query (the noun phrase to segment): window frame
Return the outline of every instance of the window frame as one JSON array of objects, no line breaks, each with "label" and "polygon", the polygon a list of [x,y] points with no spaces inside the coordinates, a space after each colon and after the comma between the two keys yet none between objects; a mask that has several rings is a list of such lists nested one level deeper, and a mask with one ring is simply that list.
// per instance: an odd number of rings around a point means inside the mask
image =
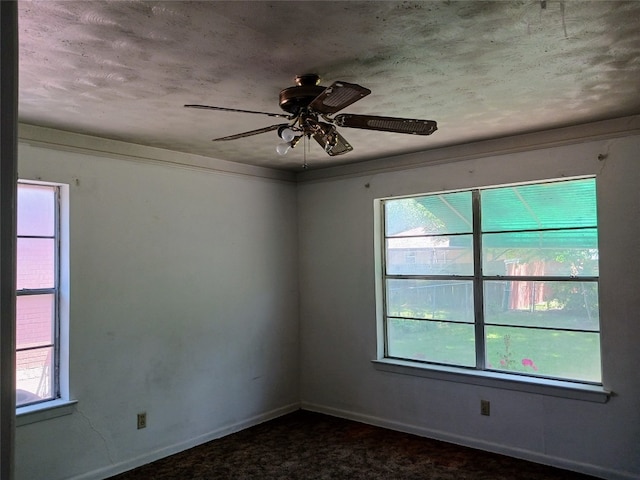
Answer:
[{"label": "window frame", "polygon": [[[371,360],[375,368],[383,371],[491,387],[605,403],[612,393],[604,387],[603,381],[597,382],[524,375],[491,369],[485,365],[485,352],[486,344],[484,336],[485,321],[484,304],[484,282],[500,277],[493,275],[482,275],[482,238],[483,234],[481,220],[480,196],[482,190],[583,179],[595,179],[595,175],[570,178],[549,179],[527,182],[468,188],[380,198],[374,200],[374,209],[376,273],[377,359]],[[389,201],[407,198],[415,198],[457,192],[470,192],[472,196],[473,275],[454,275],[455,279],[472,281],[474,287],[473,302],[475,339],[475,366],[471,367],[448,365],[389,356],[388,347],[389,343],[387,323],[388,314],[387,305],[387,280],[399,277],[387,274],[387,242],[385,204]],[[580,277],[580,280],[599,283],[599,275]],[[533,281],[533,276],[520,276],[517,281]],[[558,276],[555,280],[569,280],[569,277]],[[539,278],[535,281],[548,281],[547,277]],[[602,330],[601,325],[597,333],[601,335]],[[601,367],[603,359],[601,355],[600,359]]]},{"label": "window frame", "polygon": [[[51,397],[16,406],[16,426],[21,426],[73,413],[73,407],[77,402],[69,398],[69,295],[69,240],[68,236],[69,226],[69,185],[60,183],[26,179],[18,179],[17,188],[21,185],[32,185],[53,188],[55,193],[54,216],[54,269],[54,280],[55,284],[53,289],[24,289],[18,290],[16,284],[16,299],[21,296],[50,292],[54,294],[53,343],[52,380]],[[33,236],[16,235],[16,243],[18,238],[33,238]],[[20,351],[16,344],[16,352]],[[39,238],[52,238],[50,237],[35,237]]]}]

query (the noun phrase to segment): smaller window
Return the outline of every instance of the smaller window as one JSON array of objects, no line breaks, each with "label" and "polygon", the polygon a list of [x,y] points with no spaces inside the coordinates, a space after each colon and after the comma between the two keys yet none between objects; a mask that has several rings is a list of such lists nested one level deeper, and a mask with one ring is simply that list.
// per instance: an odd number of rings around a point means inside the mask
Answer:
[{"label": "smaller window", "polygon": [[17,275],[16,310],[16,405],[20,407],[53,399],[60,398],[59,379],[59,250],[59,208],[60,192],[58,186],[19,182],[18,186],[17,207]]}]

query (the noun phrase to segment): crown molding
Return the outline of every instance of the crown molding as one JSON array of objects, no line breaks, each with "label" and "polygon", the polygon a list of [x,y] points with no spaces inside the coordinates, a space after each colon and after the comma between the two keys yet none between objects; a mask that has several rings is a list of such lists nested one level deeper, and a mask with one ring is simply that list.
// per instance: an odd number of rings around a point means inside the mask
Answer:
[{"label": "crown molding", "polygon": [[640,133],[640,115],[636,115],[565,127],[450,146],[356,163],[297,173],[296,179],[300,183],[345,177],[349,177],[408,169],[485,157],[517,153],[527,151],[622,137]]},{"label": "crown molding", "polygon": [[19,124],[18,132],[19,142],[30,145],[145,163],[194,169],[280,181],[301,183],[314,181],[349,177],[408,169],[485,157],[518,153],[533,150],[622,137],[640,133],[640,114],[595,122],[449,146],[351,164],[297,173],[240,163],[104,138],[27,124]]},{"label": "crown molding", "polygon": [[263,179],[291,182],[295,182],[295,174],[291,172],[250,165],[197,155],[98,137],[28,124],[18,124],[18,136],[19,142],[33,146],[119,159],[143,163],[209,171],[219,173],[256,177]]}]

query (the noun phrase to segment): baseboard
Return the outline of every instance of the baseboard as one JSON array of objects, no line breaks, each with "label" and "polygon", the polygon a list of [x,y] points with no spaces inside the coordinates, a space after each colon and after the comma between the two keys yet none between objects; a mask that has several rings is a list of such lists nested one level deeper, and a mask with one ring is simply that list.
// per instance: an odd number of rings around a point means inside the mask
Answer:
[{"label": "baseboard", "polygon": [[536,452],[480,440],[476,438],[461,436],[438,430],[430,429],[389,419],[307,402],[302,401],[300,407],[301,409],[333,416],[411,434],[490,452],[564,469],[611,480],[637,480],[637,475],[621,471],[603,468],[595,465],[577,462]]},{"label": "baseboard", "polygon": [[249,418],[241,421],[224,426],[202,435],[156,450],[152,451],[140,456],[86,473],[77,476],[71,477],[67,480],[101,480],[130,470],[135,468],[183,451],[208,442],[265,422],[295,411],[300,409],[300,403],[293,403]]}]

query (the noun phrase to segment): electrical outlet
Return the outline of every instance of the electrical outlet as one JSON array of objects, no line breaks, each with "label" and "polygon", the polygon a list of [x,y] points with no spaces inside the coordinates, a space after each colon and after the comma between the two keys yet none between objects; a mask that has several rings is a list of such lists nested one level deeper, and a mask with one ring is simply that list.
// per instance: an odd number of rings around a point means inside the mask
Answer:
[{"label": "electrical outlet", "polygon": [[481,400],[481,406],[480,411],[481,415],[488,416],[490,416],[490,401],[486,400]]},{"label": "electrical outlet", "polygon": [[137,414],[137,429],[141,429],[146,428],[147,420],[146,412],[142,412]]}]

